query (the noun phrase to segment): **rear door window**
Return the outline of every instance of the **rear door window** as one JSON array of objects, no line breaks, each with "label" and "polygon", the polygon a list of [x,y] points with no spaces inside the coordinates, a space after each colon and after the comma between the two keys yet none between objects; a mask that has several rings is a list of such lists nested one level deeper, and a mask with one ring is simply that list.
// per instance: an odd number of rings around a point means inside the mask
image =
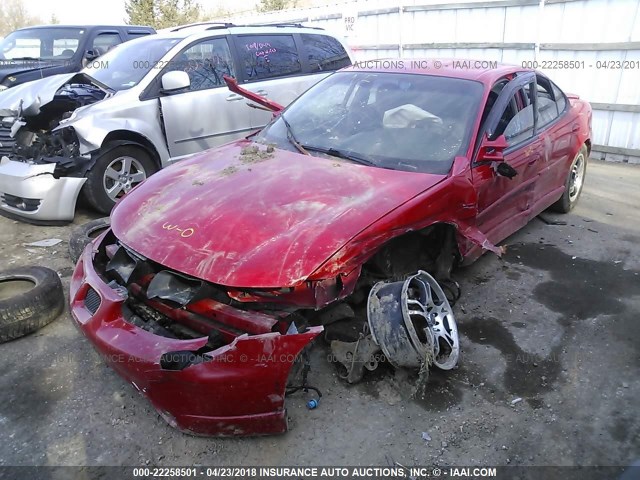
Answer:
[{"label": "rear door window", "polygon": [[351,65],[351,61],[346,51],[341,43],[335,38],[325,35],[302,34],[301,38],[309,63],[311,72],[330,71],[334,71]]},{"label": "rear door window", "polygon": [[558,117],[558,111],[556,103],[554,99],[552,89],[549,81],[543,77],[537,76],[537,98],[538,128],[541,128],[547,125],[553,121]]},{"label": "rear door window", "polygon": [[564,94],[556,85],[551,82],[550,81],[551,84],[559,114],[561,114],[565,111],[566,107],[566,98]]},{"label": "rear door window", "polygon": [[292,35],[245,35],[236,37],[236,45],[240,61],[240,67],[244,69],[244,78],[248,81],[254,81],[287,76],[301,73],[301,63],[294,39]]}]

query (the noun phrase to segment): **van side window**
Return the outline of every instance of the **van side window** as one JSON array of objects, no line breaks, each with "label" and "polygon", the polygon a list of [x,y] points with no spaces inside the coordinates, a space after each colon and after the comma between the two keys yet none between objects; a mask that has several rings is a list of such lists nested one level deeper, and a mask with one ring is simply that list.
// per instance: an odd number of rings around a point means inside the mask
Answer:
[{"label": "van side window", "polygon": [[72,57],[78,49],[79,45],[79,40],[72,38],[54,38],[52,46],[53,52],[53,56],[68,59]]},{"label": "van side window", "polygon": [[123,42],[122,41],[119,34],[115,32],[105,32],[97,35],[93,41],[90,50],[92,50],[99,56],[107,53],[110,49],[119,44]]},{"label": "van side window", "polygon": [[227,40],[224,38],[216,38],[214,39],[207,39],[192,45],[180,53],[170,62],[168,71],[177,70],[185,71],[189,75],[191,83],[190,88],[191,91],[198,91],[222,86],[226,85],[223,79],[224,75],[235,77],[235,73]]},{"label": "van side window", "polygon": [[245,35],[237,37],[238,52],[240,57],[241,64],[245,70],[245,78],[249,81],[253,81],[296,74],[301,72],[301,64],[294,40],[292,35]]},{"label": "van side window", "polygon": [[334,71],[351,65],[351,61],[346,51],[340,42],[336,39],[332,37],[324,35],[302,34],[301,37],[304,48],[307,54],[311,72],[328,71]]}]

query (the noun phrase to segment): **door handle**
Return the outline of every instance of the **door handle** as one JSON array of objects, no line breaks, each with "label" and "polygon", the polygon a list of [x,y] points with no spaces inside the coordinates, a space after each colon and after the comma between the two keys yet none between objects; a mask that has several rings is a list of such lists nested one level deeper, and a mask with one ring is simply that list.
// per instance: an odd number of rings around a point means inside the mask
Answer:
[{"label": "door handle", "polygon": [[580,125],[576,123],[577,124],[573,124],[572,129],[572,133],[578,132],[580,129]]},{"label": "door handle", "polygon": [[260,89],[262,90],[257,90],[256,93],[262,96],[267,96],[268,94],[266,90]]},{"label": "door handle", "polygon": [[240,95],[236,94],[232,94],[227,97],[226,98],[227,101],[235,101],[242,100],[244,97]]}]

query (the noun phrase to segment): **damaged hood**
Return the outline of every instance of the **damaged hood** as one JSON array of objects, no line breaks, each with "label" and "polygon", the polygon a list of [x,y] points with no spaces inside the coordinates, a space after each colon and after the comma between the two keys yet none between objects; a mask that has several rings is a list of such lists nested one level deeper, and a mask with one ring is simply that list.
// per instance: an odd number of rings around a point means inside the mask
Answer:
[{"label": "damaged hood", "polygon": [[246,140],[195,156],[157,173],[127,195],[112,211],[111,225],[117,238],[136,252],[167,267],[210,282],[232,287],[287,287],[301,283],[355,235],[392,210],[445,178],[441,175],[430,175],[363,166],[331,158],[321,158],[276,149],[268,154],[263,145],[257,154]]},{"label": "damaged hood", "polygon": [[0,117],[12,115],[17,115],[20,109],[20,102],[22,102],[22,111],[26,110],[31,106],[35,104],[38,99],[41,107],[52,101],[57,91],[67,83],[75,76],[82,75],[77,73],[64,74],[56,75],[18,85],[8,89],[0,93]]},{"label": "damaged hood", "polygon": [[66,62],[57,62],[45,60],[21,61],[17,61],[13,64],[11,60],[0,60],[0,81],[3,81],[10,77],[6,85],[9,87],[31,81],[57,74],[70,72]]}]

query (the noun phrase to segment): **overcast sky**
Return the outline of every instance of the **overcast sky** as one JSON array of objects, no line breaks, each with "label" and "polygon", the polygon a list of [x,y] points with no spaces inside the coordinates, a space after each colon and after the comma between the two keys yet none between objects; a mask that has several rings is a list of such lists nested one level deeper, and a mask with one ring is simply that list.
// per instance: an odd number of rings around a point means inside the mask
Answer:
[{"label": "overcast sky", "polygon": [[[124,0],[86,0],[82,1],[74,0],[22,0],[31,14],[39,16],[44,21],[48,21],[54,12],[61,24],[123,24],[126,17]],[[198,0],[205,11],[212,11],[218,4],[234,10],[245,9],[250,9],[256,4],[258,0]]]}]

